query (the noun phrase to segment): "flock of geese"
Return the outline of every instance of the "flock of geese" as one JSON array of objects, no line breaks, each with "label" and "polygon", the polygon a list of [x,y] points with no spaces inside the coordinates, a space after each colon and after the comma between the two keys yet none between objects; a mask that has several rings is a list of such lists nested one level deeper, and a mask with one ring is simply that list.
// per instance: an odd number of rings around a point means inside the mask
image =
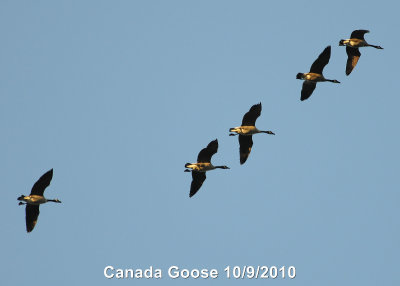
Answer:
[{"label": "flock of geese", "polygon": [[[240,164],[244,164],[249,156],[253,143],[252,138],[252,134],[263,133],[275,135],[272,131],[263,131],[256,128],[255,123],[258,117],[260,116],[262,107],[261,103],[252,106],[248,112],[243,117],[241,126],[230,128],[230,136],[234,136],[239,135],[239,142]],[[219,168],[222,169],[230,169],[226,166],[213,166],[211,162],[211,157],[218,151],[218,143],[217,139],[210,142],[207,147],[201,150],[198,155],[197,163],[185,163],[186,172],[192,172],[192,180],[189,197],[195,195],[202,185],[206,178],[206,172],[212,170]]]},{"label": "flock of geese", "polygon": [[[48,202],[62,203],[57,199],[48,199],[44,197],[44,191],[49,186],[53,176],[53,169],[51,169],[39,178],[39,179],[33,186],[30,195],[26,196],[22,195],[18,197],[19,205],[26,205],[26,229],[28,233],[32,231],[36,225],[39,214],[39,205]],[[262,105],[259,103],[252,106],[248,112],[243,117],[241,126],[230,128],[230,132],[229,136],[234,136],[238,135],[239,144],[240,164],[244,164],[249,157],[253,144],[252,135],[260,133],[275,135],[272,131],[265,131],[257,129],[255,125],[257,118],[261,115]],[[206,172],[217,169],[230,169],[225,165],[215,166],[211,163],[211,158],[218,150],[218,140],[215,139],[199,152],[196,163],[185,163],[185,172],[192,172],[192,179],[189,196],[190,197],[194,196],[201,187],[206,178]],[[327,82],[340,83],[339,81],[325,78],[323,75],[323,69],[329,63],[331,52],[331,46],[327,46],[324,50],[314,62],[311,66],[309,73],[298,73],[295,78],[304,80],[301,92],[301,101],[308,99],[312,94],[318,82]],[[384,49],[379,46],[368,44],[363,36],[370,31],[366,30],[356,30],[351,33],[350,39],[340,40],[339,46],[346,46],[346,52],[348,57],[346,67],[346,75],[349,75],[355,67],[361,55],[359,47],[372,47],[378,49]]]},{"label": "flock of geese", "polygon": [[[325,66],[329,63],[331,52],[331,47],[329,46],[324,49],[324,50],[314,62],[311,67],[309,73],[298,73],[296,77],[298,79],[304,80],[301,93],[301,102],[309,98],[316,87],[317,82],[323,82],[327,81],[335,83],[341,83],[336,80],[326,79],[322,73]],[[356,30],[351,33],[350,39],[340,40],[339,46],[346,46],[346,52],[348,57],[346,67],[346,75],[348,76],[356,66],[361,54],[359,51],[359,47],[373,47],[377,49],[383,49],[382,47],[374,45],[369,44],[365,41],[364,37],[365,33],[369,33],[369,30]]]},{"label": "flock of geese", "polygon": [[[256,128],[255,123],[261,112],[262,108],[261,103],[252,106],[248,112],[244,115],[241,126],[230,128],[231,136],[239,135],[239,142],[240,164],[244,164],[249,156],[253,144],[252,135],[259,133],[265,133],[275,135],[272,131],[263,131]],[[192,172],[192,181],[189,196],[190,197],[196,194],[202,185],[206,178],[206,172],[217,168],[224,169],[230,169],[226,166],[213,166],[211,162],[211,157],[218,151],[218,141],[214,140],[208,144],[206,148],[202,149],[198,155],[197,163],[189,163],[185,164],[186,172]],[[337,80],[328,79],[323,76],[323,69],[329,63],[331,52],[331,46],[327,46],[324,50],[314,62],[311,66],[309,73],[298,73],[295,78],[304,80],[301,92],[301,101],[308,99],[315,89],[318,82],[326,82],[341,83]],[[360,56],[359,47],[373,47],[377,49],[383,49],[382,47],[369,44],[364,40],[364,34],[370,32],[367,30],[356,30],[351,33],[350,39],[340,40],[339,46],[346,46],[346,52],[348,56],[346,67],[346,75],[349,75],[356,65]]]}]

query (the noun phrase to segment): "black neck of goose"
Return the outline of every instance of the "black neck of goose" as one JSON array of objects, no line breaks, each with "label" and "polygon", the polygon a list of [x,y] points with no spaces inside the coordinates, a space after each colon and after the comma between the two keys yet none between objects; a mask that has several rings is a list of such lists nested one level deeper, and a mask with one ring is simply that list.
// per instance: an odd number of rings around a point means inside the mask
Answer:
[{"label": "black neck of goose", "polygon": [[377,49],[384,49],[380,46],[368,44],[370,47],[373,47]]},{"label": "black neck of goose", "polygon": [[335,83],[340,83],[340,82],[336,80],[326,79],[324,80],[327,81]]},{"label": "black neck of goose", "polygon": [[225,166],[215,166],[215,168],[224,169],[229,169],[229,167]]},{"label": "black neck of goose", "polygon": [[53,202],[60,203],[62,202],[57,199],[47,199],[48,202]]},{"label": "black neck of goose", "polygon": [[271,131],[259,131],[262,133],[271,134],[269,135],[274,135],[276,134]]}]

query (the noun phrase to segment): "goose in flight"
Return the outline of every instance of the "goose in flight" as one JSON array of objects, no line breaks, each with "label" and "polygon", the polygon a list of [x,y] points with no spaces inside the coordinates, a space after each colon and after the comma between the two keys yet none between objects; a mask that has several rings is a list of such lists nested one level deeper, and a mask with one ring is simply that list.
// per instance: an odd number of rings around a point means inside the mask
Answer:
[{"label": "goose in flight", "polygon": [[185,163],[185,172],[190,172],[191,168],[192,176],[192,180],[189,197],[191,197],[195,195],[202,185],[206,178],[206,172],[219,168],[222,169],[230,169],[226,166],[215,166],[211,164],[211,157],[217,152],[218,148],[218,139],[212,141],[208,144],[206,148],[202,149],[198,154],[197,163]]},{"label": "goose in flight", "polygon": [[252,135],[259,133],[264,133],[272,135],[276,135],[271,131],[264,131],[260,130],[255,127],[255,123],[257,119],[261,113],[262,107],[261,103],[252,106],[248,112],[244,115],[242,121],[242,125],[238,127],[230,128],[229,132],[235,132],[228,135],[231,136],[239,135],[239,141],[240,149],[239,147],[240,159],[240,164],[244,164],[246,161],[251,151],[253,143],[252,139]]},{"label": "goose in flight", "polygon": [[363,47],[373,47],[377,49],[383,49],[382,47],[374,45],[369,44],[365,41],[364,36],[365,34],[370,32],[367,30],[356,30],[351,33],[350,39],[343,40],[343,39],[339,41],[339,46],[346,46],[346,52],[348,56],[346,67],[346,75],[349,75],[355,67],[361,55],[361,54],[358,48]]},{"label": "goose in flight", "polygon": [[331,46],[327,46],[324,50],[314,62],[311,67],[309,73],[298,73],[296,77],[298,79],[304,80],[301,93],[301,101],[308,99],[311,95],[316,87],[317,82],[323,82],[327,81],[335,83],[341,83],[336,80],[326,79],[323,75],[323,71],[324,67],[328,64],[330,58],[331,52]]},{"label": "goose in flight", "polygon": [[57,199],[48,199],[43,196],[44,191],[49,185],[52,179],[53,173],[53,168],[39,178],[32,188],[30,195],[28,196],[21,195],[17,200],[21,201],[18,205],[26,205],[26,229],[28,233],[32,231],[36,225],[39,214],[39,205],[47,202],[51,202],[62,203]]}]

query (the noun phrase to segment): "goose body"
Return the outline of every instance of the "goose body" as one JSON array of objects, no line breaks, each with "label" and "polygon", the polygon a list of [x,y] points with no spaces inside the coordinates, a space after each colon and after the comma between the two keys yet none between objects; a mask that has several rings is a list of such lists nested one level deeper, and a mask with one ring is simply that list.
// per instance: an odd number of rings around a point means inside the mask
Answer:
[{"label": "goose body", "polygon": [[244,164],[246,161],[251,151],[253,143],[252,139],[252,135],[260,133],[264,133],[268,134],[275,135],[272,131],[266,131],[260,130],[254,126],[257,119],[261,113],[262,107],[261,103],[252,106],[248,112],[244,115],[242,121],[242,125],[237,127],[232,128],[231,127],[229,131],[234,133],[228,134],[231,136],[239,135],[239,141],[240,149],[239,147],[240,159],[240,164]]},{"label": "goose body", "polygon": [[314,62],[311,67],[309,73],[297,73],[296,78],[304,81],[301,92],[301,102],[309,98],[315,89],[318,82],[325,82],[327,81],[335,83],[340,83],[339,81],[335,80],[328,79],[323,76],[323,70],[325,66],[329,63],[331,52],[331,46],[327,46],[324,50]]},{"label": "goose body", "polygon": [[240,135],[248,136],[259,133],[265,133],[265,131],[262,131],[258,129],[254,126],[237,126],[239,127],[230,128],[229,132],[234,132]]},{"label": "goose body", "polygon": [[351,39],[341,40],[339,44],[341,46],[347,46],[353,48],[357,48],[369,46],[369,45],[366,41],[362,39],[353,38]]},{"label": "goose body", "polygon": [[19,205],[26,205],[26,228],[27,232],[31,232],[34,228],[37,222],[38,217],[40,212],[39,213],[39,208],[40,204],[43,204],[49,202],[62,203],[57,199],[48,199],[43,196],[44,191],[49,185],[52,179],[53,173],[53,168],[39,178],[32,188],[30,195],[26,196],[22,195],[16,199],[20,201]]},{"label": "goose body", "polygon": [[187,163],[186,165],[185,163],[185,168],[192,169],[194,171],[200,172],[204,172],[216,169],[217,167],[212,165],[211,163]]},{"label": "goose body", "polygon": [[346,65],[346,75],[350,74],[357,64],[361,54],[358,48],[363,47],[372,47],[378,49],[384,49],[381,47],[376,45],[372,45],[366,42],[365,38],[364,40],[364,35],[370,31],[366,30],[356,30],[351,33],[350,39],[340,40],[339,45],[340,46],[346,46],[346,52],[348,57]]},{"label": "goose body", "polygon": [[316,82],[314,83],[321,82],[326,81],[326,80],[322,74],[315,73],[309,72],[311,73],[303,73],[301,77],[301,79],[306,80],[312,82]]},{"label": "goose body", "polygon": [[230,169],[226,166],[215,166],[211,164],[211,157],[217,152],[218,148],[218,139],[212,141],[208,144],[206,148],[204,148],[199,152],[198,157],[196,163],[185,163],[185,172],[192,172],[192,181],[189,196],[190,197],[194,196],[198,191],[202,185],[206,178],[206,172],[216,169]]},{"label": "goose body", "polygon": [[23,201],[28,204],[31,205],[39,205],[48,202],[48,198],[47,200],[44,196],[35,195],[23,196],[23,195],[19,197],[18,200]]}]

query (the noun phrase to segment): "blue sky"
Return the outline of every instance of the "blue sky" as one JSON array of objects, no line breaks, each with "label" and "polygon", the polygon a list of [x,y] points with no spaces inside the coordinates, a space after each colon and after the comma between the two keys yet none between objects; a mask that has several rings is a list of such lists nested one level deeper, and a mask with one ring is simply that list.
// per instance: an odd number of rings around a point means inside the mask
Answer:
[{"label": "blue sky", "polygon": [[[398,48],[398,4],[393,1],[364,2],[268,1],[1,1],[0,6],[0,122],[3,145],[0,188],[3,194],[0,281],[5,285],[26,285],[30,280],[36,285],[133,285],[236,285],[240,284],[307,285],[398,285],[399,229],[398,186],[399,138]],[[51,167],[54,171],[53,181],[44,194],[50,198],[59,198],[63,203],[42,205],[37,227],[28,235],[25,230],[25,211],[15,200],[20,194],[28,194],[35,181]],[[258,128],[275,131],[276,136],[256,135],[251,155],[245,165],[240,166],[237,137],[228,137],[228,128],[240,125],[244,113],[257,102],[263,102],[263,111],[257,122]],[[219,139],[219,149],[212,161],[217,165],[229,165],[231,170],[212,170],[198,193],[189,200],[190,174],[183,172],[185,163],[195,161],[199,151],[215,138]],[[332,57],[324,72],[326,77],[340,80],[342,84],[320,83],[309,100],[300,103],[301,81],[295,79],[297,72],[306,72],[322,50],[332,44]],[[296,279],[227,280],[223,276],[223,269],[227,266],[296,266]],[[369,29],[366,40],[385,49],[364,48],[357,66],[349,77],[345,76],[346,52],[337,43],[356,29]],[[121,280],[104,278],[103,271],[108,264],[118,268],[162,268],[164,279]],[[217,268],[222,276],[214,280],[174,280],[167,278],[166,271],[171,265],[187,268]]]}]

